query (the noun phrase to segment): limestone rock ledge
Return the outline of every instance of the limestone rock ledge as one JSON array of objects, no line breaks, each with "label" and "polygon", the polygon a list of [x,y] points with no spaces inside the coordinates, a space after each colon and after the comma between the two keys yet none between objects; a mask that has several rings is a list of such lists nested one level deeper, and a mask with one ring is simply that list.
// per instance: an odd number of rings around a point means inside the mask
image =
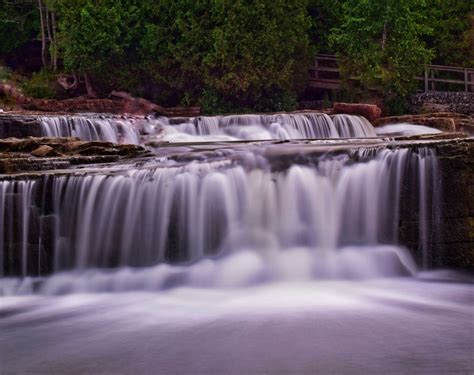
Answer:
[{"label": "limestone rock ledge", "polygon": [[14,138],[0,139],[0,174],[11,174],[23,172],[47,170],[68,168],[75,165],[115,162],[126,159],[150,156],[150,152],[141,146],[133,145],[123,145],[107,142],[94,141],[90,142],[82,141],[77,138],[38,138],[31,137],[20,139]]}]

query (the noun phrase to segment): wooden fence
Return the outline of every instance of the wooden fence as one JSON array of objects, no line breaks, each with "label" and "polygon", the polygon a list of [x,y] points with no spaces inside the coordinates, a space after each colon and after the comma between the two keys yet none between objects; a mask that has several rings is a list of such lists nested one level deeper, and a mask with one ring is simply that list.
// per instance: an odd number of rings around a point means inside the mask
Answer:
[{"label": "wooden fence", "polygon": [[[441,91],[474,92],[474,69],[470,68],[443,66],[439,65],[426,65],[424,71],[424,76],[415,78],[421,83],[423,81],[423,86],[420,85],[420,92]],[[321,89],[337,89],[341,86],[340,74],[337,59],[334,55],[322,54],[316,56],[314,63],[310,70],[309,86]]]}]

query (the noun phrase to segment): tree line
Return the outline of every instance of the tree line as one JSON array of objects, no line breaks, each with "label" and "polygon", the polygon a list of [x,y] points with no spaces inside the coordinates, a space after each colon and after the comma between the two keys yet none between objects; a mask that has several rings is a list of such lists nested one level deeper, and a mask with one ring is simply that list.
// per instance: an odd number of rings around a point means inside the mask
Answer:
[{"label": "tree line", "polygon": [[200,105],[208,112],[234,112],[239,110],[270,111],[293,109],[305,86],[309,67],[315,54],[319,52],[337,53],[343,77],[348,84],[351,77],[359,77],[357,90],[376,90],[389,98],[405,97],[414,90],[415,77],[426,63],[468,66],[474,66],[474,0],[176,0],[4,0],[0,5],[0,56],[4,56],[33,39],[41,42],[41,60],[45,70],[71,74],[85,81],[89,95],[94,96],[114,89],[127,91],[165,105]]}]

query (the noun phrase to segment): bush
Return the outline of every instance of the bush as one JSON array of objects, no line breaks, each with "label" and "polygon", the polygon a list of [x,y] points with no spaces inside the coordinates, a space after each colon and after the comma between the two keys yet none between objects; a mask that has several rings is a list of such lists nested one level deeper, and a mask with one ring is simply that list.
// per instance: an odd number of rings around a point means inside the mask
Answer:
[{"label": "bush", "polygon": [[3,81],[10,80],[11,78],[11,70],[6,67],[0,65],[0,82]]},{"label": "bush", "polygon": [[406,97],[400,96],[386,96],[384,99],[384,106],[389,116],[395,116],[404,115],[410,112],[410,105],[409,101]]},{"label": "bush", "polygon": [[257,102],[255,106],[255,111],[260,112],[271,112],[292,111],[297,108],[297,98],[295,93],[289,90],[283,90],[278,87],[274,87],[267,92],[265,92],[262,96]]},{"label": "bush", "polygon": [[55,74],[47,70],[43,70],[33,74],[31,79],[27,80],[22,84],[22,88],[25,95],[40,99],[51,99],[56,96],[55,85]]}]

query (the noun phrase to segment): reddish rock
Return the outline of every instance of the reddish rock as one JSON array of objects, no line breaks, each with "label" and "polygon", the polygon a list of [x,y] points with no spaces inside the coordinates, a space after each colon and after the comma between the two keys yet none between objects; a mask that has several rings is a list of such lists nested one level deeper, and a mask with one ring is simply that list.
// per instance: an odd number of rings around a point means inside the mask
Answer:
[{"label": "reddish rock", "polygon": [[381,110],[378,106],[373,104],[355,103],[334,103],[333,108],[335,114],[347,114],[364,116],[366,118],[371,122],[373,122],[380,118],[381,114]]},{"label": "reddish rock", "polygon": [[58,156],[59,154],[53,147],[46,145],[41,145],[33,151],[31,153],[32,156],[41,157],[51,157]]},{"label": "reddish rock", "polygon": [[125,113],[140,115],[145,115],[153,113],[171,117],[181,116],[186,117],[194,117],[200,115],[200,107],[177,107],[165,108],[142,98],[136,98],[125,92],[113,91],[110,98],[105,98],[95,99],[84,97],[77,97],[63,100],[49,99],[37,99],[25,96],[15,85],[10,83],[0,82],[0,94],[4,95],[22,108],[28,110],[46,112],[84,112],[120,114]]}]

